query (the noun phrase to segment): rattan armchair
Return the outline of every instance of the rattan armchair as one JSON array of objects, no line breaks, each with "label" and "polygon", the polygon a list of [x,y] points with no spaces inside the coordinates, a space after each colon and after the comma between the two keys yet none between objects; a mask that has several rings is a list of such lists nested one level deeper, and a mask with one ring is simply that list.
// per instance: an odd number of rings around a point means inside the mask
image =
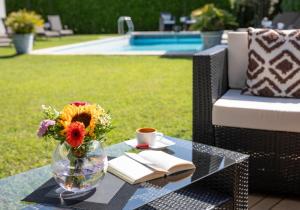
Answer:
[{"label": "rattan armchair", "polygon": [[263,192],[300,194],[300,133],[254,129],[220,126],[213,125],[212,118],[213,104],[229,90],[228,81],[228,47],[220,45],[198,53],[193,58],[193,141],[199,142],[245,153],[250,154],[250,165],[249,169],[250,173],[249,182],[250,191]]},{"label": "rattan armchair", "polygon": [[167,12],[162,12],[160,13],[159,24],[159,31],[172,31],[174,26],[175,26],[176,22],[175,18],[171,13]]}]

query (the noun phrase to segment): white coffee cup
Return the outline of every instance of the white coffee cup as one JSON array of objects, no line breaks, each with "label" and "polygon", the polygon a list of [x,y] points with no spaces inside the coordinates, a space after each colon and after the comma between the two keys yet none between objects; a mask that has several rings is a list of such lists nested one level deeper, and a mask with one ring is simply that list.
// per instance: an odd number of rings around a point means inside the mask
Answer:
[{"label": "white coffee cup", "polygon": [[163,134],[159,132],[154,128],[148,128],[144,127],[146,128],[140,128],[136,130],[136,137],[138,144],[149,144],[147,145],[151,146],[155,145],[156,141],[157,141],[163,137]]}]

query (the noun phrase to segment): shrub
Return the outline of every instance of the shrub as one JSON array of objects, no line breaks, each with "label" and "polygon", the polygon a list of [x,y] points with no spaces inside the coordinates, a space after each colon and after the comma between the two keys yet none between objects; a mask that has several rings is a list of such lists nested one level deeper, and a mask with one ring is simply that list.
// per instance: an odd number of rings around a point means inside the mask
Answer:
[{"label": "shrub", "polygon": [[136,31],[149,31],[158,30],[160,12],[171,12],[177,19],[177,24],[179,24],[179,17],[185,15],[185,16],[190,14],[192,10],[202,6],[208,2],[215,3],[216,6],[227,10],[231,10],[231,0],[125,0],[62,0],[7,0],[6,3],[8,12],[24,8],[38,12],[46,19],[48,15],[53,15],[57,14],[61,16],[62,22],[67,25],[78,33],[113,33],[117,32],[117,21],[120,16],[131,16],[135,27]]},{"label": "shrub", "polygon": [[39,15],[32,11],[28,11],[24,9],[22,10],[18,10],[20,11],[10,13],[5,23],[6,23],[7,26],[11,28],[14,33],[19,34],[23,34],[34,33],[35,31],[35,27],[39,27],[43,26],[44,22],[40,15]]},{"label": "shrub", "polygon": [[299,11],[300,11],[300,1],[298,0],[282,0],[281,4],[281,8],[284,12]]},{"label": "shrub", "polygon": [[196,19],[196,23],[192,25],[192,29],[196,29],[202,31],[217,31],[227,29],[231,29],[238,26],[237,22],[235,21],[235,17],[226,11],[215,7],[214,4],[206,4],[204,7],[197,9],[192,12],[192,16]]},{"label": "shrub", "polygon": [[[274,16],[279,12],[280,12],[280,0],[235,0],[234,5],[234,10],[236,14],[240,27],[250,27],[248,26],[260,27],[262,19],[267,16],[269,19],[273,19]],[[299,1],[297,0],[290,0],[293,1]]]}]

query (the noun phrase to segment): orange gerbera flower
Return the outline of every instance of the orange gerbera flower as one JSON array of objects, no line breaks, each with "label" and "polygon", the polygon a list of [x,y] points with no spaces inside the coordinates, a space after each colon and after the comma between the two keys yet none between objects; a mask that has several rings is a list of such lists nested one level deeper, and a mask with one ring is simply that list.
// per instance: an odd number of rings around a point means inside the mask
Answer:
[{"label": "orange gerbera flower", "polygon": [[85,135],[85,127],[83,123],[79,122],[73,122],[68,126],[66,134],[66,140],[70,146],[74,147],[78,147],[83,143]]}]

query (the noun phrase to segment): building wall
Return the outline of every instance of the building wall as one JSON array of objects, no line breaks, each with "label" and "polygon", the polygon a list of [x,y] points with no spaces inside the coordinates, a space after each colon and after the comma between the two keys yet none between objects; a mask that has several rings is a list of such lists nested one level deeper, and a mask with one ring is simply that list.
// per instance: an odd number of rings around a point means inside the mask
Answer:
[{"label": "building wall", "polygon": [[[6,17],[6,13],[5,0],[0,0],[0,19],[4,18]],[[4,34],[5,33],[4,24],[3,26],[3,22],[4,21],[0,20],[0,34]]]}]

